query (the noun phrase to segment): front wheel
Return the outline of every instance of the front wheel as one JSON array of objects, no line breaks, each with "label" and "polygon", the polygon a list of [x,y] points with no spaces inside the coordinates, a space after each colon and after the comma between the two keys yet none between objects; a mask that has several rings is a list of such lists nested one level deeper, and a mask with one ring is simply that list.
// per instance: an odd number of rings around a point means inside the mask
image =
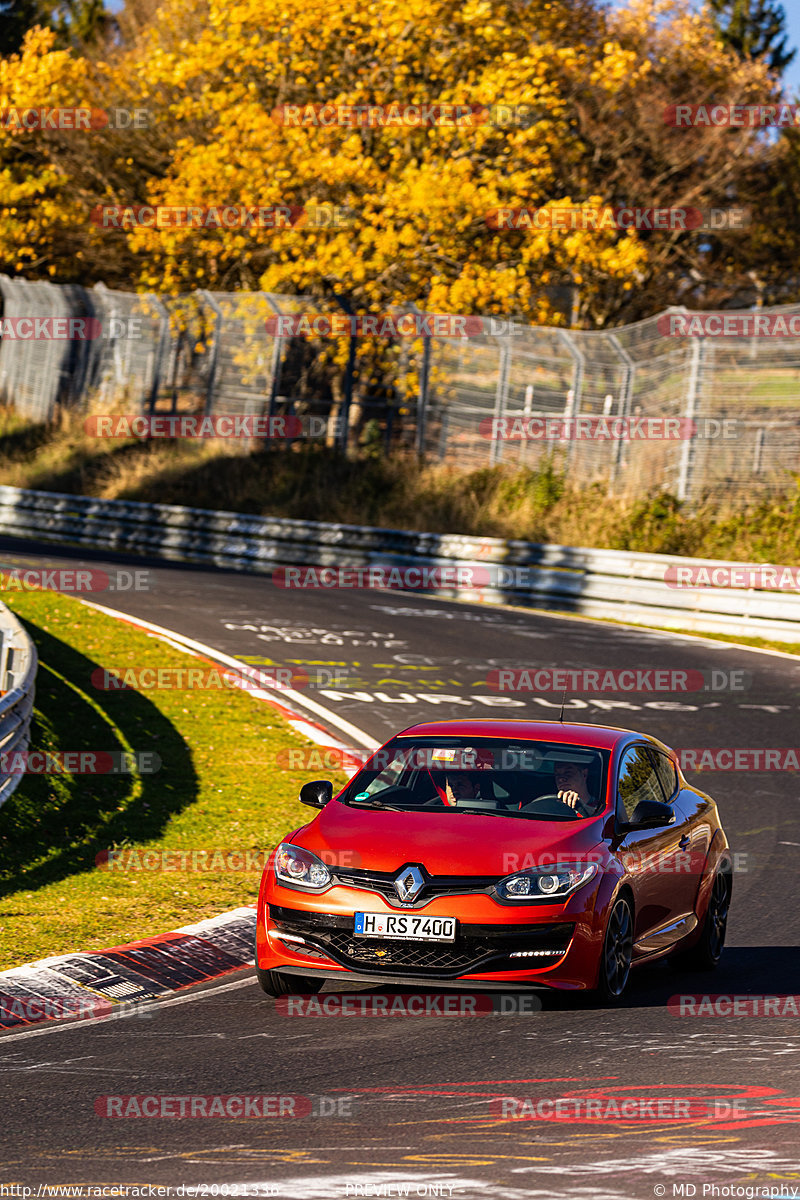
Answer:
[{"label": "front wheel", "polygon": [[670,966],[679,970],[714,970],[718,964],[724,947],[730,901],[729,877],[721,871],[715,876],[702,933],[696,944],[686,951],[671,955],[669,959]]},{"label": "front wheel", "polygon": [[621,998],[629,978],[633,946],[633,914],[630,901],[622,895],[615,902],[608,920],[600,962],[597,992],[602,1001],[608,1004],[615,1003]]},{"label": "front wheel", "polygon": [[266,995],[275,998],[288,995],[305,995],[317,993],[324,983],[324,979],[297,975],[285,975],[275,971],[262,969],[256,965],[256,974],[259,985]]}]

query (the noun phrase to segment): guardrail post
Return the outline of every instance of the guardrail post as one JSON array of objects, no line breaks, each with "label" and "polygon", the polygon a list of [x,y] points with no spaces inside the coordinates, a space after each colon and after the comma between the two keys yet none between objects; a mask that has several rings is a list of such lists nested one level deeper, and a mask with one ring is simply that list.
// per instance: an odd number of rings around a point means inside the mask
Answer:
[{"label": "guardrail post", "polygon": [[[275,413],[284,358],[282,351],[281,337],[273,334],[273,342],[270,369],[268,412],[270,419]],[[270,293],[262,293],[277,316],[283,315],[280,308],[274,301]]]},{"label": "guardrail post", "polygon": [[352,403],[353,382],[355,371],[356,345],[356,339],[353,333],[349,334],[348,357],[344,381],[343,393],[343,402],[340,414],[340,447],[343,453],[347,451],[349,435],[350,414]]},{"label": "guardrail post", "polygon": [[152,380],[147,401],[148,411],[151,415],[155,411],[164,368],[164,361],[169,340],[169,313],[162,301],[154,293],[148,293],[146,297],[159,313],[161,319],[157,344],[155,349]]},{"label": "guardrail post", "polygon": [[756,476],[760,474],[762,466],[762,459],[765,440],[765,431],[764,427],[760,427],[756,432],[752,470],[753,475]]},{"label": "guardrail post", "polygon": [[[635,370],[635,364],[633,358],[624,348],[615,334],[609,334],[608,339],[610,344],[622,360],[624,365],[623,381],[620,395],[619,414],[623,420],[629,419],[631,411]],[[610,477],[610,482],[613,484],[622,465],[625,443],[624,439],[620,438],[617,443],[614,452]]]},{"label": "guardrail post", "polygon": [[447,406],[443,406],[442,411],[440,432],[439,437],[438,457],[441,462],[447,457],[447,445],[449,433],[449,410]]},{"label": "guardrail post", "polygon": [[[685,410],[683,416],[685,424],[684,433],[689,433],[689,423],[694,421],[697,415],[702,366],[705,355],[705,338],[700,337],[693,340],[691,352],[691,360]],[[677,499],[682,502],[689,498],[695,454],[695,443],[692,437],[685,435],[682,442],[677,489]]]},{"label": "guardrail post", "polygon": [[211,348],[204,415],[209,416],[213,414],[214,392],[218,360],[219,342],[221,336],[223,320],[222,310],[210,292],[202,288],[199,293],[215,314],[215,320],[213,340]]},{"label": "guardrail post", "polygon": [[431,352],[431,339],[427,337],[423,339],[423,350],[419,373],[417,408],[416,451],[418,457],[424,456],[429,383]]},{"label": "guardrail post", "polygon": [[[347,450],[349,435],[349,426],[355,368],[356,348],[356,339],[351,326],[348,342],[348,356],[343,385],[343,398],[339,416],[339,447],[344,454]],[[348,299],[334,291],[334,298],[348,316],[356,316]]]},{"label": "guardrail post", "polygon": [[[499,343],[499,353],[498,376],[496,391],[494,413],[494,421],[502,420],[506,406],[511,357],[511,340],[504,337]],[[502,457],[502,440],[496,437],[491,439],[490,460],[490,465],[494,466]]]},{"label": "guardrail post", "polygon": [[[10,344],[7,340],[4,345],[3,339],[0,339],[0,402],[8,403],[11,398],[6,382],[11,366],[8,360],[8,348]],[[3,315],[8,316],[8,302],[10,298],[11,279],[4,274],[0,274],[0,301],[2,301]]]},{"label": "guardrail post", "polygon": [[[574,341],[572,335],[563,330],[558,330],[559,337],[573,360],[573,369],[572,396],[568,414],[573,420],[580,414],[585,363],[585,356]],[[568,443],[567,458],[568,467],[573,457],[575,448],[575,437],[570,437]]]},{"label": "guardrail post", "polygon": [[0,693],[7,691],[7,676],[9,669],[9,659],[11,656],[11,650],[10,641],[8,635],[4,630],[0,629]]}]

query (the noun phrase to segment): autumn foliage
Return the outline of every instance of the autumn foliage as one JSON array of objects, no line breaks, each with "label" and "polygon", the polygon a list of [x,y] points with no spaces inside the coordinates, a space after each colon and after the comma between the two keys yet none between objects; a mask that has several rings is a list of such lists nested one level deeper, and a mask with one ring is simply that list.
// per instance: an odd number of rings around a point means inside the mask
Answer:
[{"label": "autumn foliage", "polygon": [[[266,5],[256,0],[162,0],[151,20],[121,22],[123,41],[102,59],[55,48],[49,32],[32,30],[20,55],[0,61],[0,110],[57,104],[148,111],[146,127],[76,131],[0,128],[0,269],[23,276],[176,293],[198,288],[309,293],[332,304],[344,295],[355,310],[379,312],[410,300],[431,311],[514,314],[534,322],[563,323],[573,313],[584,326],[613,324],[673,303],[704,301],[717,306],[734,296],[756,268],[769,286],[781,287],[781,264],[761,226],[712,236],[673,230],[494,229],[487,215],[502,206],[693,206],[760,205],[784,175],[791,143],[748,129],[670,129],[664,110],[675,102],[762,103],[776,96],[776,85],[762,62],[744,62],[722,47],[709,20],[685,5],[636,0],[623,10],[603,11],[589,0],[346,0]],[[89,217],[96,205],[243,206],[336,206],[353,214],[348,227],[215,228],[134,226],[104,229]],[[411,126],[288,124],[277,115],[287,106],[395,104],[527,107],[528,122]]]}]

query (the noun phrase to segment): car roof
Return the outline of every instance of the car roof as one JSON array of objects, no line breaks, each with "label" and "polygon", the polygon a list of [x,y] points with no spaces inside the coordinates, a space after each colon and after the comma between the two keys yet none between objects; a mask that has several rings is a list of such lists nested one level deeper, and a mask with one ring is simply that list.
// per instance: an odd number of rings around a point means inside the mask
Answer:
[{"label": "car roof", "polygon": [[395,736],[442,736],[489,737],[528,740],[542,740],[567,744],[578,744],[595,748],[612,750],[621,742],[634,738],[640,738],[659,746],[664,745],[649,735],[617,727],[537,720],[477,719],[462,719],[437,722],[420,723],[403,730]]}]

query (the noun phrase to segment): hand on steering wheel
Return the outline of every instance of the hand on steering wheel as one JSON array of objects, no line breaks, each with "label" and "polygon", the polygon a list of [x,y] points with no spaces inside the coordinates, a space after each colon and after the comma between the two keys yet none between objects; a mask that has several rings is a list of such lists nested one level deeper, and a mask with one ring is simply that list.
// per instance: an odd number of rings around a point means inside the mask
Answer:
[{"label": "hand on steering wheel", "polygon": [[[550,793],[541,795],[526,804],[520,805],[521,811],[526,811],[535,812],[540,808],[546,811],[547,802],[554,802],[564,806],[570,814],[576,818],[581,818],[584,814],[576,808],[574,804],[570,804],[565,798],[567,793],[564,792],[560,793]],[[578,801],[579,797],[574,793],[571,793]]]}]

